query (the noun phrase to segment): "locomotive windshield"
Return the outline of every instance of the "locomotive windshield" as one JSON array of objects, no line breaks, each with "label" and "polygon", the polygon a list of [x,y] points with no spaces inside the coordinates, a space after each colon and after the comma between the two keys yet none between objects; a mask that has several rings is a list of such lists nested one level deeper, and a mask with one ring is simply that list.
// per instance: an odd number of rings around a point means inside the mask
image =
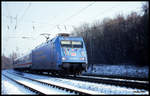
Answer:
[{"label": "locomotive windshield", "polygon": [[71,47],[71,41],[63,41],[65,40],[61,41],[61,46],[64,47]]},{"label": "locomotive windshield", "polygon": [[83,45],[81,41],[71,41],[67,40],[63,40],[61,41],[61,45],[62,47],[75,48],[83,48]]},{"label": "locomotive windshield", "polygon": [[72,41],[72,47],[75,48],[82,48],[83,46],[82,47],[82,42],[80,41]]}]

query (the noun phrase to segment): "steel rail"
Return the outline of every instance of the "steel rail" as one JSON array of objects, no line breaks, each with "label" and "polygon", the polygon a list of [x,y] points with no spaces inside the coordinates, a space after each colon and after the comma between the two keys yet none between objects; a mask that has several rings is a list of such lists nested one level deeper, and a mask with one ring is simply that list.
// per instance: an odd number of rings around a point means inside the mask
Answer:
[{"label": "steel rail", "polygon": [[149,90],[149,82],[139,82],[141,81],[138,82],[134,81],[136,82],[132,81],[131,83],[131,80],[121,80],[117,79],[119,80],[115,79],[113,79],[109,78],[111,79],[106,79],[102,77],[100,78],[96,77],[96,78],[85,77],[84,75],[84,77],[80,76],[75,76],[77,77],[71,76],[61,76],[57,75],[53,76],[55,75],[45,74],[39,74],[37,75],[42,75],[54,77],[68,79],[77,80],[91,82],[96,83],[109,84],[123,87],[132,88],[142,89]]},{"label": "steel rail", "polygon": [[34,92],[39,95],[47,95],[45,93],[41,92],[38,90],[32,88],[22,83],[18,82],[18,81],[11,78],[3,74],[2,75],[16,83],[22,86],[23,86],[33,92]]},{"label": "steel rail", "polygon": [[[54,77],[68,79],[77,80],[91,82],[96,83],[109,84],[123,87],[132,88],[142,89],[149,90],[149,82],[144,82],[146,83],[140,82],[134,82],[132,81],[131,83],[131,80],[121,80],[113,79],[109,78],[111,79],[106,79],[102,77],[100,78],[96,77],[96,78],[83,77],[79,76],[73,77],[75,76],[64,76],[54,75],[56,76],[49,74],[37,73],[35,74],[41,75]],[[34,74],[36,73],[31,73]]]},{"label": "steel rail", "polygon": [[121,86],[129,88],[133,88],[142,89],[148,90],[149,88],[149,83],[137,82],[126,81],[116,80],[110,79],[96,78],[82,77],[78,77],[66,76],[68,77],[64,77],[68,79],[73,79],[78,80],[91,82],[98,83],[111,84],[112,85]]},{"label": "steel rail", "polygon": [[[88,90],[88,93],[86,89],[85,88],[86,92],[77,88],[75,89],[74,87],[74,89],[64,86],[60,86],[60,85],[49,82],[45,82],[34,79],[33,79],[26,77],[21,76],[15,73],[15,74],[8,72],[9,73],[13,75],[16,75],[22,78],[28,79],[33,81],[37,82],[51,86],[56,87],[56,88],[68,91],[73,92],[79,95],[90,95],[97,94],[93,91]],[[101,94],[103,94],[102,92]]]},{"label": "steel rail", "polygon": [[102,78],[104,77],[98,78],[99,77],[93,78],[78,76],[75,77],[71,76],[59,76],[55,75],[55,77],[54,75],[46,74],[39,74],[37,75],[42,75],[54,77],[68,79],[75,80],[85,81],[90,82],[96,83],[109,84],[123,87],[132,88],[143,89],[148,90],[149,88],[149,82],[144,82],[146,83],[140,82],[136,82],[132,81],[131,83],[131,80],[124,80],[110,79],[112,78],[108,79],[103,78],[105,79]]}]

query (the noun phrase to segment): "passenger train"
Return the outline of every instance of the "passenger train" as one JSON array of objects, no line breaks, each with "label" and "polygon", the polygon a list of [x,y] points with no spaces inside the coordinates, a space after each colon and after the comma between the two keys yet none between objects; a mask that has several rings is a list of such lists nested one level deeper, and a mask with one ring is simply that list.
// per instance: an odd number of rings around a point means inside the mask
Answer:
[{"label": "passenger train", "polygon": [[62,74],[75,74],[73,75],[79,74],[83,71],[86,71],[88,64],[86,48],[82,37],[73,37],[69,36],[69,34],[60,33],[60,34],[52,39],[47,41],[47,42],[41,44],[35,48],[27,54],[26,55],[19,58],[16,58],[13,63],[15,71],[16,70],[25,70],[37,72],[50,72],[53,74],[57,74],[55,73]]}]

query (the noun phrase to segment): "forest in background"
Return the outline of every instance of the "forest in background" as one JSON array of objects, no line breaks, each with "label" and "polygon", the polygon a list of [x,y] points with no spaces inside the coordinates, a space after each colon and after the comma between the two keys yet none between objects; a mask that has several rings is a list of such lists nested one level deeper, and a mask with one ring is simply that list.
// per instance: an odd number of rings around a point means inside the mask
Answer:
[{"label": "forest in background", "polygon": [[149,23],[149,7],[148,3],[144,3],[141,9],[141,14],[139,14],[135,12],[130,13],[128,16],[124,17],[123,14],[118,14],[115,18],[111,19],[110,18],[106,18],[101,22],[98,21],[92,24],[88,24],[86,23],[77,28],[74,28],[74,29],[71,33],[72,36],[82,36],[84,40],[86,47],[88,58],[89,65],[90,64],[133,64],[139,66],[143,66],[148,65],[148,61],[149,51],[148,47],[149,41],[149,33],[148,35],[149,29],[148,27]]}]

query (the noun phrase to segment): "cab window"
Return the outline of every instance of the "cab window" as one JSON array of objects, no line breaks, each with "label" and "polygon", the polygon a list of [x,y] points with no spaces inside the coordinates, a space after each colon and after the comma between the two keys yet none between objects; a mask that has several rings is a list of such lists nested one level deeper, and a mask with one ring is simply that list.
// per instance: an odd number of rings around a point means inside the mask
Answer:
[{"label": "cab window", "polygon": [[61,41],[61,45],[62,47],[73,48],[83,48],[83,44],[82,41],[71,41],[67,40],[63,40]]},{"label": "cab window", "polygon": [[72,41],[72,47],[75,48],[83,48],[83,45],[81,41]]},{"label": "cab window", "polygon": [[61,46],[64,47],[71,47],[71,41],[67,40],[69,41],[65,40],[62,40],[61,42]]}]

